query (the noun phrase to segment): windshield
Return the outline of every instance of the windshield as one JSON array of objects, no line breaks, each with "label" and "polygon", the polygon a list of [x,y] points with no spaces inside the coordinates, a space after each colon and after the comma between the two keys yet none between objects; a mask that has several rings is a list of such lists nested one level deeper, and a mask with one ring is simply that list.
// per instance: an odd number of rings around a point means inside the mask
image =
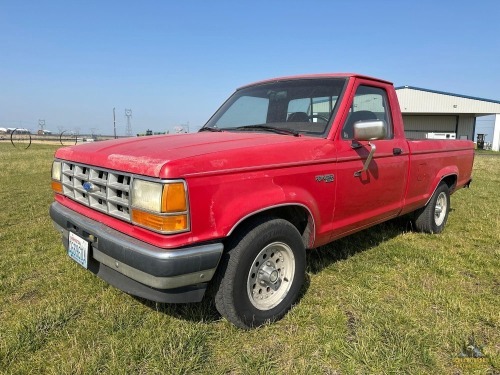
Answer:
[{"label": "windshield", "polygon": [[334,113],[346,80],[337,78],[330,79],[306,79],[277,82],[248,87],[236,91],[204,126],[212,130],[229,130],[248,131],[255,130],[262,131],[268,128],[282,129],[294,133],[298,132],[312,135],[321,136],[326,133],[333,113]]}]

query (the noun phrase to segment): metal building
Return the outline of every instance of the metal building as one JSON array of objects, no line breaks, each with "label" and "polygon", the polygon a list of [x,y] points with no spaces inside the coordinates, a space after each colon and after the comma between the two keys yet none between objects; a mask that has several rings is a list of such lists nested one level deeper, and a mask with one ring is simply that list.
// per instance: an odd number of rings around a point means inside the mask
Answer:
[{"label": "metal building", "polygon": [[405,126],[405,133],[407,137],[417,139],[425,139],[429,133],[440,133],[452,135],[458,139],[465,139],[474,140],[476,121],[477,117],[488,115],[495,115],[495,120],[492,150],[499,151],[500,144],[500,101],[486,99],[438,91],[409,86],[396,87],[396,92],[399,100]]}]

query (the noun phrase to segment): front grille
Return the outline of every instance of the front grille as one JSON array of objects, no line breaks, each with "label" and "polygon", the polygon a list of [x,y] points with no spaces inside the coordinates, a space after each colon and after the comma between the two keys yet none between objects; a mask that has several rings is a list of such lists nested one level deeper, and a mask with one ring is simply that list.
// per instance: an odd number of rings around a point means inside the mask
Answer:
[{"label": "front grille", "polygon": [[[131,183],[131,176],[123,173],[118,173],[114,171],[96,168],[89,166],[62,161],[62,182],[64,195],[80,203],[102,212],[125,220],[130,221],[130,206],[129,191]],[[88,181],[91,185],[87,184],[87,191],[83,186]]]}]

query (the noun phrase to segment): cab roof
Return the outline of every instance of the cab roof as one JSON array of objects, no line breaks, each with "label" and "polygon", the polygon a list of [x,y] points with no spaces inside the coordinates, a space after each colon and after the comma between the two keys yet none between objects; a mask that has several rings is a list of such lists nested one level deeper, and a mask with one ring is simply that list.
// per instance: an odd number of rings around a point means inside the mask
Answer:
[{"label": "cab roof", "polygon": [[317,79],[340,78],[358,78],[367,79],[384,83],[392,84],[392,82],[368,76],[355,73],[323,73],[319,74],[310,74],[290,76],[281,77],[268,79],[256,82],[242,86],[237,89],[238,90],[248,87],[261,85],[269,83],[272,83],[284,81],[306,79]]}]

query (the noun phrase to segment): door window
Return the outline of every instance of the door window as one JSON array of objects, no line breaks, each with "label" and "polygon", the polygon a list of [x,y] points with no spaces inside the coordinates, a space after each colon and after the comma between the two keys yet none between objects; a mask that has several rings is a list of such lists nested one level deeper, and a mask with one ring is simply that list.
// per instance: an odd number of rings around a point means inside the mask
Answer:
[{"label": "door window", "polygon": [[359,121],[380,120],[384,121],[386,129],[386,139],[390,139],[393,135],[391,119],[389,113],[389,108],[386,91],[384,89],[362,85],[358,87],[351,106],[348,117],[342,130],[342,139],[353,139],[354,131],[354,123]]}]

